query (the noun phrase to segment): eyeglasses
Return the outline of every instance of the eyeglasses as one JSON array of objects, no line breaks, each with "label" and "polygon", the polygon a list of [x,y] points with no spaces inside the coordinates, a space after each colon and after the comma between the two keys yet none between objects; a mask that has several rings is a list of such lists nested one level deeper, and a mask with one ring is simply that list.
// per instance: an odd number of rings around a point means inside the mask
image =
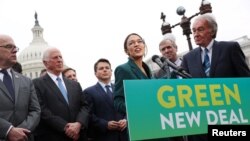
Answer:
[{"label": "eyeglasses", "polygon": [[18,53],[19,49],[19,48],[14,45],[7,45],[3,46],[0,46],[0,47],[5,48],[12,51],[15,49]]}]

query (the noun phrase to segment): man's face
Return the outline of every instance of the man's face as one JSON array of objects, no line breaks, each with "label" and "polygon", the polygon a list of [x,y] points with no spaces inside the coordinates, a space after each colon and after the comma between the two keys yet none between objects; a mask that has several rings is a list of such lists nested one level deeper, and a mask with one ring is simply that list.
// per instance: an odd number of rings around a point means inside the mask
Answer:
[{"label": "man's face", "polygon": [[105,62],[100,62],[97,64],[97,68],[95,74],[98,79],[104,81],[109,81],[111,80],[112,72],[111,68],[109,64]]},{"label": "man's face", "polygon": [[44,61],[44,63],[47,69],[48,70],[54,73],[54,74],[58,74],[62,72],[64,68],[63,67],[63,59],[61,54],[59,50],[55,49],[53,50],[51,50],[50,54],[47,60]]},{"label": "man's face", "polygon": [[195,21],[193,25],[192,31],[193,31],[194,40],[196,44],[203,47],[207,47],[207,46],[211,41],[213,38],[214,33],[212,32],[212,28],[211,28],[206,20],[202,19],[201,20]]},{"label": "man's face", "polygon": [[64,76],[69,79],[76,81],[77,81],[76,72],[72,70],[68,70],[68,71],[64,73]]},{"label": "man's face", "polygon": [[169,40],[165,40],[162,42],[161,43],[159,47],[159,49],[163,57],[167,58],[171,61],[173,62],[176,61],[177,57],[177,48],[173,46],[172,42]]},{"label": "man's face", "polygon": [[18,49],[17,49],[13,40],[13,39],[7,36],[0,35],[0,66],[8,68],[8,67],[12,67],[17,61],[16,52],[17,54]]}]

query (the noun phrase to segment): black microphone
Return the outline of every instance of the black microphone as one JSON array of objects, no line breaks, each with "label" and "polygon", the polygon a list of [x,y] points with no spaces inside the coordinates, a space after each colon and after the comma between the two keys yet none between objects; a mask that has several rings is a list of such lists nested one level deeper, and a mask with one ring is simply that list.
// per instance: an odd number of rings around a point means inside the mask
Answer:
[{"label": "black microphone", "polygon": [[161,59],[161,62],[168,64],[168,66],[169,66],[178,72],[182,73],[186,78],[191,78],[193,77],[182,68],[179,66],[178,66],[170,61],[168,61],[170,60],[164,57],[161,57],[160,61]]},{"label": "black microphone", "polygon": [[171,76],[170,70],[168,64],[163,64],[159,56],[158,55],[154,55],[153,57],[152,55],[152,61],[156,63],[162,70],[166,72],[167,79],[168,78],[172,77]]},{"label": "black microphone", "polygon": [[157,55],[153,55],[152,57],[152,61],[156,63],[160,68],[163,68],[163,64],[159,56]]},{"label": "black microphone", "polygon": [[175,64],[170,61],[168,61],[170,60],[164,57],[162,57],[160,58],[161,62],[168,64],[169,66],[175,70],[179,70],[179,67]]}]

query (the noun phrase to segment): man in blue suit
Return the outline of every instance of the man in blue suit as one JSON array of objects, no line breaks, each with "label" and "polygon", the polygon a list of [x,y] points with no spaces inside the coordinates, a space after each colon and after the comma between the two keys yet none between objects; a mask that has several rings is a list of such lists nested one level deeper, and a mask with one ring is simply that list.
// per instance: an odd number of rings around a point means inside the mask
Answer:
[{"label": "man in blue suit", "polygon": [[31,134],[35,129],[39,122],[40,118],[40,112],[41,112],[39,104],[33,83],[30,79],[15,71],[11,68],[16,62],[16,54],[18,50],[13,40],[10,36],[6,35],[0,35],[0,104],[0,140],[17,141],[26,141],[30,140]]},{"label": "man in blue suit", "polygon": [[125,118],[119,113],[115,110],[113,102],[113,94],[112,92],[114,88],[114,86],[111,82],[112,71],[110,62],[107,59],[101,58],[94,65],[95,76],[97,77],[98,81],[95,85],[92,86],[85,89],[84,92],[86,95],[88,99],[88,103],[90,104],[90,108],[91,114],[89,126],[89,137],[92,137],[94,141],[128,141],[126,133],[127,122]]},{"label": "man in blue suit", "polygon": [[[187,73],[191,74],[193,78],[208,78],[206,77],[214,78],[237,77],[250,77],[250,71],[247,65],[245,60],[245,56],[242,51],[238,43],[236,42],[228,42],[222,41],[220,42],[215,40],[216,35],[217,31],[217,22],[211,14],[205,14],[196,18],[193,24],[192,30],[195,42],[199,47],[191,51],[185,55],[183,57],[182,65],[183,69],[187,71]],[[194,135],[188,137],[188,141],[208,141],[206,134],[202,135]]]}]

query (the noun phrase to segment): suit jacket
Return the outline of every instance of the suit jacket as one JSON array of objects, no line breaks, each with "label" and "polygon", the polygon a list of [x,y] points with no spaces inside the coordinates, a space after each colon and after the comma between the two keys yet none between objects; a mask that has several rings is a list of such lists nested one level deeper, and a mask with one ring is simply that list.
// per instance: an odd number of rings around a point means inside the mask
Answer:
[{"label": "suit jacket", "polygon": [[[250,72],[245,60],[245,57],[238,43],[236,42],[220,42],[214,41],[214,43],[212,47],[212,57],[210,71],[210,77],[214,78],[237,77],[248,77],[250,76]],[[201,78],[206,77],[202,64],[201,55],[201,49],[200,47],[191,51],[184,56],[183,57],[182,68],[192,75],[193,78]],[[188,140],[191,141],[207,141],[207,134],[202,134],[200,135],[196,135],[188,136]]]},{"label": "suit jacket", "polygon": [[14,71],[11,71],[12,75],[13,84],[15,91],[15,102],[14,102],[9,93],[9,92],[1,80],[0,81],[0,113],[0,140],[6,138],[6,136],[7,132],[11,125],[15,127],[19,127],[31,130],[33,132],[37,125],[38,125],[40,118],[40,113],[41,111],[37,97],[34,86],[31,80],[28,78]]},{"label": "suit jacket", "polygon": [[[210,77],[216,78],[223,77],[248,77],[250,76],[250,72],[245,60],[245,56],[242,51],[238,43],[236,42],[220,42],[214,41],[214,43],[212,47],[212,57],[210,71]],[[191,51],[185,55],[183,57],[182,68],[192,75],[193,78],[199,78],[206,77],[202,64],[201,55],[201,49],[200,47]]]},{"label": "suit jacket", "polygon": [[[125,138],[128,136],[126,134],[126,130],[122,132],[118,131],[116,131],[108,130],[107,125],[108,127],[108,121],[113,121],[111,120],[118,121],[125,118],[114,109],[113,99],[110,98],[99,83],[97,83],[97,84],[87,88],[84,90],[84,94],[86,94],[88,98],[88,102],[90,106],[91,115],[89,127],[90,133],[91,134],[95,141],[114,141],[129,140]],[[112,90],[114,89],[114,85],[112,83]]]},{"label": "suit jacket", "polygon": [[127,63],[117,66],[114,73],[115,75],[115,79],[114,98],[114,103],[116,110],[121,113],[125,115],[126,115],[125,100],[124,93],[123,80],[143,79],[151,79],[152,76],[149,67],[143,61],[143,66],[147,74],[147,75],[144,74],[131,58],[129,58]]},{"label": "suit jacket", "polygon": [[[82,89],[79,83],[69,79],[63,78],[67,90],[69,105],[67,103],[58,87],[51,78],[47,73],[45,76],[33,80],[38,97],[41,108],[41,120],[35,133],[37,139],[49,141],[55,140],[66,141],[70,141],[71,139],[67,137],[64,132],[64,128],[67,123],[72,122],[80,122],[84,128],[87,128],[88,122],[88,105],[86,101],[85,96],[82,92]],[[84,133],[83,129],[80,133]]]}]

